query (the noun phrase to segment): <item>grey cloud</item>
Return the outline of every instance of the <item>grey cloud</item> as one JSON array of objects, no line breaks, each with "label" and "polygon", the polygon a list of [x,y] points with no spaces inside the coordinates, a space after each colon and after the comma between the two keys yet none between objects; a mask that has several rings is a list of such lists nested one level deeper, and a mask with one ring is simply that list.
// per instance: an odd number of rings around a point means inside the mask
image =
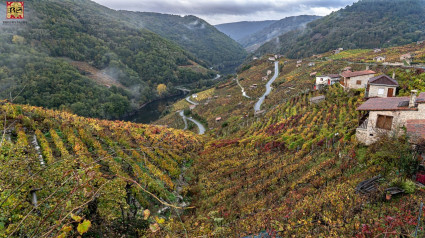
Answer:
[{"label": "grey cloud", "polygon": [[[317,8],[337,9],[353,3],[356,0],[267,0],[249,0],[245,1],[235,0],[94,0],[103,5],[116,9],[149,12],[155,12],[184,15],[195,15],[206,18],[210,18],[214,16],[228,16],[233,19],[239,19],[235,16],[240,16],[241,19],[251,16],[263,14],[264,19],[279,19],[288,16],[300,14],[309,14],[310,10]],[[264,13],[273,14],[268,16]]]}]

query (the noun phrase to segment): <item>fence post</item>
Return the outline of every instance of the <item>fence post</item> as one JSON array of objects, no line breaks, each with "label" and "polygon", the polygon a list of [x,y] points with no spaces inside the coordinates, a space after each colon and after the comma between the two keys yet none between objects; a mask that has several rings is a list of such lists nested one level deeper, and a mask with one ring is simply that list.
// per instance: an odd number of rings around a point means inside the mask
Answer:
[{"label": "fence post", "polygon": [[420,221],[422,213],[423,202],[421,202],[420,207],[418,219],[418,224],[417,224],[414,237],[417,237],[417,234],[420,223]]}]

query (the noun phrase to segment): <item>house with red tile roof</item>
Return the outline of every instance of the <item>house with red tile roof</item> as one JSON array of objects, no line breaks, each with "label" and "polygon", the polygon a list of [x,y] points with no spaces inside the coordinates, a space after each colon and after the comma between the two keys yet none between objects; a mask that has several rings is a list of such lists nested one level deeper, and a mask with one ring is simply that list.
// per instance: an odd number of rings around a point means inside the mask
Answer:
[{"label": "house with red tile roof", "polygon": [[371,70],[355,71],[353,71],[355,72],[348,70],[341,73],[340,85],[341,84],[344,88],[349,89],[356,89],[365,88],[369,80],[370,79],[377,73]]},{"label": "house with red tile roof", "polygon": [[379,97],[395,97],[396,93],[396,89],[399,85],[397,81],[394,79],[386,75],[380,75],[369,79],[369,80],[367,84],[365,96],[366,98]]},{"label": "house with red tile roof", "polygon": [[[367,145],[369,145],[376,141],[381,134],[392,134],[396,135],[403,132],[402,128],[406,127],[408,132],[418,131],[417,135],[413,136],[422,136],[421,130],[425,131],[425,129],[418,130],[417,128],[425,124],[425,93],[421,93],[418,97],[416,90],[412,90],[410,97],[391,97],[383,98],[379,97],[375,98],[371,98],[357,108],[357,111],[360,111],[361,115],[360,125],[356,130],[356,134],[357,140]],[[425,139],[425,132],[423,135]]]}]

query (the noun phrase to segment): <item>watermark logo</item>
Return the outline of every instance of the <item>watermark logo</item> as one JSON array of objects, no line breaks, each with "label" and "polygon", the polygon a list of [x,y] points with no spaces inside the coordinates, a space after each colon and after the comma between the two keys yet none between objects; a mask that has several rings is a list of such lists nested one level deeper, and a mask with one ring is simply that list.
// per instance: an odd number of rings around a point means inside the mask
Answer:
[{"label": "watermark logo", "polygon": [[24,2],[11,2],[7,1],[6,4],[7,13],[6,16],[7,19],[24,19]]}]

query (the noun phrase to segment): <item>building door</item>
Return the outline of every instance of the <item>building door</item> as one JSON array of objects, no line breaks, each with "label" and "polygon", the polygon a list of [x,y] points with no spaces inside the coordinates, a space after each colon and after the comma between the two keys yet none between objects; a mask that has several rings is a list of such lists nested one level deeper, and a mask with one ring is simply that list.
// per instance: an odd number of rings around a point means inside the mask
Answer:
[{"label": "building door", "polygon": [[394,89],[392,88],[388,88],[387,98],[388,97],[393,97]]}]

